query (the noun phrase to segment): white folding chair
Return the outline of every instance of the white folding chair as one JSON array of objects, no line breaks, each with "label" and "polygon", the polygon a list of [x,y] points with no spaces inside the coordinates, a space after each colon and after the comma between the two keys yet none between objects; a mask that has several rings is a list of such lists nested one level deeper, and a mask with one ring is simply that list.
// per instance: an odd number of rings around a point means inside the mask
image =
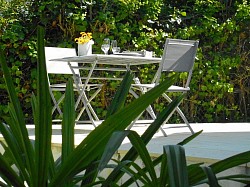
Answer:
[{"label": "white folding chair", "polygon": [[[80,111],[76,119],[76,123],[80,123],[80,118],[84,110],[86,109],[89,117],[93,125],[96,126],[94,122],[95,120],[99,122],[99,120],[90,103],[101,90],[102,88],[102,84],[86,84],[82,83],[80,72],[78,68],[78,63],[76,62],[71,62],[71,65],[77,68],[71,69],[73,68],[70,68],[69,64],[65,62],[55,61],[51,61],[52,59],[56,59],[66,57],[76,56],[76,52],[74,48],[69,48],[49,47],[45,47],[46,64],[48,77],[48,81],[50,90],[50,93],[54,106],[52,110],[52,114],[57,110],[60,116],[61,116],[63,112],[62,111],[59,105],[63,100],[65,96],[64,93],[66,87],[66,83],[57,83],[51,84],[50,77],[53,74],[68,75],[72,75],[74,80],[74,91],[81,93],[82,89],[89,91],[93,89],[96,89],[94,93],[92,94],[90,98],[89,98],[85,95],[84,94],[84,98],[77,99],[77,102],[75,107],[77,110],[77,108],[81,99],[84,104],[84,105]],[[54,91],[58,91],[63,92],[62,96],[57,101],[53,93]],[[62,120],[54,120],[54,122],[59,121],[59,122]]]},{"label": "white folding chair", "polygon": [[[164,50],[161,62],[153,80],[151,84],[142,84],[137,77],[135,80],[135,84],[132,85],[130,92],[134,97],[138,98],[139,96],[136,90],[142,93],[144,93],[151,89],[157,85],[158,85],[163,75],[163,72],[186,72],[188,73],[185,85],[181,86],[174,85],[170,86],[168,90],[162,95],[169,103],[173,100],[167,95],[167,92],[172,92],[187,93],[190,89],[189,85],[191,80],[193,68],[194,64],[199,41],[189,40],[171,39],[167,38],[165,43]],[[189,123],[187,119],[181,109],[177,106],[173,112],[165,121],[162,125],[166,123],[175,111],[179,114],[185,123],[185,127],[189,128],[193,135],[194,132]],[[147,107],[147,111],[153,119],[156,119],[156,116],[151,106]],[[165,137],[167,135],[162,127],[160,129]],[[131,129],[136,121],[127,128]],[[136,119],[139,119],[140,115],[139,117]]]}]

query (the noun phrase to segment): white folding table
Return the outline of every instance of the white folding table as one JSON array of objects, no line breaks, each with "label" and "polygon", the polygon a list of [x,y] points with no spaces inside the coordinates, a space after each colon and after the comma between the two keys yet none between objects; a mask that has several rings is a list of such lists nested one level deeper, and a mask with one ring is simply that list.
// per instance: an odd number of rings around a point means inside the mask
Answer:
[{"label": "white folding table", "polygon": [[[157,58],[137,56],[130,56],[118,54],[114,55],[91,54],[91,55],[68,57],[57,59],[51,59],[55,61],[67,62],[73,73],[73,78],[79,92],[79,96],[76,105],[78,105],[80,101],[82,101],[92,124],[96,127],[96,121],[100,121],[99,120],[90,103],[90,99],[87,98],[86,93],[86,89],[87,85],[91,79],[107,79],[112,80],[112,78],[104,77],[93,77],[93,70],[106,71],[125,71],[129,70],[131,66],[134,66],[150,64],[158,64],[161,62],[161,58]],[[87,70],[87,76],[83,78],[85,79],[84,85],[80,88],[78,85],[77,78],[75,73],[75,69]],[[77,61],[78,66],[72,65]],[[118,80],[117,78],[113,78],[114,80]],[[104,65],[108,65],[107,67]]]}]

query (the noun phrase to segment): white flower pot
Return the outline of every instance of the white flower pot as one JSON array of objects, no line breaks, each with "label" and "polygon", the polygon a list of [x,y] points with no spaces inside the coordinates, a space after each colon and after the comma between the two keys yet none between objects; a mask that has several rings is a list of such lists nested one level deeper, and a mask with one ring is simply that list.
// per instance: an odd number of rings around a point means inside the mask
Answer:
[{"label": "white flower pot", "polygon": [[93,54],[92,53],[92,45],[95,43],[93,42],[95,41],[91,40],[88,42],[83,44],[79,44],[78,42],[78,56],[89,55]]}]

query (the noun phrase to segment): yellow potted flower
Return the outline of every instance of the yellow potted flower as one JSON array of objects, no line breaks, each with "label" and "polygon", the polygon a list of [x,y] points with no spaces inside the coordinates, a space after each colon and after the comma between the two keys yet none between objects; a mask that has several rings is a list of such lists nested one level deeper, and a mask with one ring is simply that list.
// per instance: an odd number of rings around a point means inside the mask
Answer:
[{"label": "yellow potted flower", "polygon": [[78,43],[78,56],[87,55],[91,55],[92,53],[92,46],[94,43],[94,41],[92,39],[92,33],[88,32],[87,33],[85,32],[80,32],[80,36],[81,35],[79,38],[75,38],[75,42]]}]

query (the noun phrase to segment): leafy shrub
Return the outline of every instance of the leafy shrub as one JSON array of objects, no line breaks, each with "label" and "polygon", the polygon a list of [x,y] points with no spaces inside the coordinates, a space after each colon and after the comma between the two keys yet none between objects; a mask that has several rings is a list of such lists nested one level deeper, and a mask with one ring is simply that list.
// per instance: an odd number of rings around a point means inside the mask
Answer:
[{"label": "leafy shrub", "polygon": [[[154,51],[157,57],[161,55],[166,37],[188,39],[199,39],[200,43],[191,86],[193,92],[182,103],[190,122],[229,122],[249,121],[250,102],[249,98],[249,36],[250,6],[248,0],[224,1],[203,1],[199,0],[186,2],[178,1],[149,0],[144,2],[140,1],[123,1],[119,0],[109,1],[77,1],[63,2],[58,0],[52,1],[21,1],[13,0],[9,2],[2,0],[0,24],[1,29],[0,33],[2,45],[11,51],[7,54],[13,67],[13,76],[18,76],[16,81],[18,85],[17,92],[26,99],[25,92],[27,93],[27,99],[35,86],[36,82],[34,76],[36,71],[34,61],[30,56],[36,56],[36,51],[34,44],[34,31],[37,23],[46,25],[46,46],[74,47],[74,38],[78,36],[79,31],[92,31],[95,44],[93,48],[94,53],[101,53],[100,46],[104,37],[116,38],[123,50],[140,50],[144,49]],[[102,93],[102,106],[98,112],[101,118],[105,117],[107,109],[107,103],[111,102],[112,94],[116,91],[117,83],[112,83]],[[146,66],[145,69],[140,69],[140,77],[146,82],[153,78],[156,67]],[[7,109],[4,101],[7,97],[3,93],[0,110],[3,114]],[[22,105],[29,114],[30,106]],[[158,111],[164,109],[157,102]],[[0,88],[5,87],[0,79]],[[110,94],[103,98],[106,92]],[[18,50],[20,55],[14,54]],[[25,75],[23,79],[20,74]]]}]

